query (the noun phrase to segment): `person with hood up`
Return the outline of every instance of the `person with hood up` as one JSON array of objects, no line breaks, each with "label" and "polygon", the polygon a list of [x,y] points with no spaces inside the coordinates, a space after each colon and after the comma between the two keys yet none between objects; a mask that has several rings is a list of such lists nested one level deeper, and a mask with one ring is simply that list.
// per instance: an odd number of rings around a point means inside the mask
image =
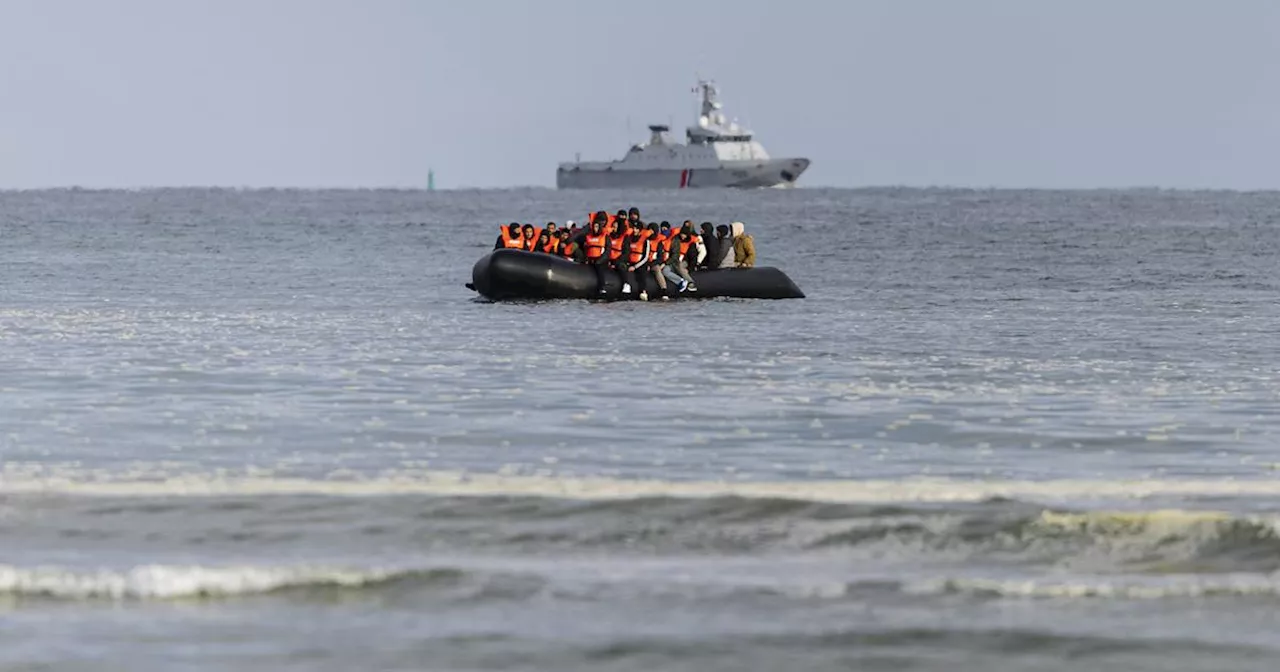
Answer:
[{"label": "person with hood up", "polygon": [[721,247],[720,242],[715,236],[713,225],[709,222],[703,222],[701,225],[701,233],[700,238],[706,250],[705,255],[696,266],[697,270],[708,270],[715,269],[718,262],[721,256]]},{"label": "person with hood up", "polygon": [[745,225],[741,222],[733,222],[730,226],[734,256],[734,268],[750,268],[754,267],[756,256],[754,241],[751,235],[745,233]]},{"label": "person with hood up", "polygon": [[729,237],[730,229],[729,225],[721,224],[716,227],[716,233],[715,237],[719,251],[719,257],[708,266],[712,269],[732,268],[734,264],[734,249],[731,237]]},{"label": "person with hood up", "polygon": [[606,238],[608,265],[616,271],[623,284],[621,291],[623,295],[629,295],[633,292],[630,280],[634,280],[633,276],[629,276],[627,260],[627,250],[631,232],[624,217],[620,219],[615,219],[614,228]]},{"label": "person with hood up", "polygon": [[582,239],[582,246],[585,262],[593,267],[597,280],[597,289],[600,294],[605,294],[605,270],[609,268],[608,251],[608,239],[603,229],[608,217],[603,213],[597,213],[596,217],[588,224],[586,233]]}]

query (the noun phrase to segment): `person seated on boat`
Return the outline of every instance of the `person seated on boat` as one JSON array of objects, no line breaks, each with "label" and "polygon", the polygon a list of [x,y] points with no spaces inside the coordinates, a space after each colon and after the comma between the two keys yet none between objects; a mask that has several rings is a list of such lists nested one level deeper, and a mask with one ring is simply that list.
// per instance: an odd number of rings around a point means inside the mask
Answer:
[{"label": "person seated on boat", "polygon": [[638,227],[643,225],[640,211],[637,207],[633,206],[628,209],[627,215],[628,223],[633,227]]},{"label": "person seated on boat", "polygon": [[524,250],[531,251],[535,249],[538,234],[538,230],[531,224],[525,223],[522,228],[524,243]]},{"label": "person seated on boat", "polygon": [[495,244],[493,250],[508,248],[524,249],[525,243],[521,228],[518,222],[512,222],[506,227],[502,228]]},{"label": "person seated on boat", "polygon": [[626,270],[627,266],[626,259],[627,255],[626,251],[628,234],[628,229],[626,225],[626,218],[615,220],[615,226],[612,232],[607,237],[607,254],[609,266],[617,271],[623,283],[622,293],[626,295],[631,293],[631,285],[627,280]]},{"label": "person seated on boat", "polygon": [[559,247],[558,254],[564,258],[579,263],[584,263],[586,261],[582,246],[575,242],[569,229],[561,229],[558,233]]},{"label": "person seated on boat", "polygon": [[753,237],[745,232],[745,228],[743,222],[734,222],[729,226],[732,235],[734,255],[734,268],[751,268],[755,266],[756,256]]},{"label": "person seated on boat", "polygon": [[643,283],[643,276],[649,267],[651,249],[650,242],[640,226],[630,227],[626,239],[624,262],[621,273],[623,277],[623,293],[628,294],[633,286],[638,290],[638,298],[643,301],[648,301],[648,295]]},{"label": "person seated on boat", "polygon": [[597,278],[597,289],[600,294],[605,294],[605,272],[609,265],[608,256],[608,237],[604,232],[604,226],[607,219],[604,213],[598,213],[589,224],[582,244],[585,262],[593,267]]},{"label": "person seated on boat", "polygon": [[692,220],[685,220],[682,225],[681,230],[681,234],[686,232],[692,237],[693,243],[689,250],[686,261],[687,269],[696,269],[706,257],[706,249],[697,233],[695,232]]},{"label": "person seated on boat", "polygon": [[572,233],[577,231],[579,227],[577,223],[573,220],[566,220],[566,229]]},{"label": "person seated on boat", "polygon": [[689,272],[687,261],[695,244],[691,226],[687,228],[682,227],[669,241],[670,245],[666,262],[663,268],[663,273],[674,282],[679,283],[679,292],[697,291],[696,284]]},{"label": "person seated on boat", "polygon": [[534,251],[542,252],[548,254],[559,254],[560,239],[551,232],[543,229],[536,240]]},{"label": "person seated on boat", "polygon": [[[659,289],[659,298],[664,301],[668,301],[666,277],[663,272],[671,247],[671,239],[665,236],[659,225],[655,223],[648,224],[650,247],[650,262],[648,266],[648,270]],[[669,231],[669,224],[666,229]]]},{"label": "person seated on boat", "polygon": [[612,233],[612,229],[623,228],[624,234],[629,222],[626,211],[622,209],[619,209],[610,222],[611,229],[609,233]]},{"label": "person seated on boat", "polygon": [[549,221],[544,229],[544,230],[549,232],[558,240],[557,232],[558,228],[556,223],[553,221]]},{"label": "person seated on boat", "polygon": [[716,239],[720,248],[719,253],[719,258],[709,268],[713,269],[726,268],[732,268],[734,264],[734,249],[732,240],[729,236],[730,226],[722,224],[716,227]]},{"label": "person seated on boat", "polygon": [[696,270],[709,270],[714,268],[713,264],[717,262],[721,253],[720,245],[719,241],[715,238],[713,225],[709,222],[702,222],[701,227],[700,239],[706,251],[705,255],[696,267]]}]

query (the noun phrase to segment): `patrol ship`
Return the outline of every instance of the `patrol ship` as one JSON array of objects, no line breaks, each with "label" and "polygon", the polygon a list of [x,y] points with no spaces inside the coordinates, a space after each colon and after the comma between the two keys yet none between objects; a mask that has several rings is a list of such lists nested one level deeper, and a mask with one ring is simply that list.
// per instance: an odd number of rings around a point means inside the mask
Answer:
[{"label": "patrol ship", "polygon": [[702,79],[695,90],[701,92],[701,111],[696,123],[686,128],[687,143],[671,142],[666,136],[670,129],[665,125],[652,125],[648,127],[652,135],[647,143],[634,145],[621,160],[585,162],[578,161],[559,164],[556,176],[557,189],[693,188],[741,188],[792,187],[811,162],[806,158],[771,158],[749,130],[725,118],[716,84]]}]

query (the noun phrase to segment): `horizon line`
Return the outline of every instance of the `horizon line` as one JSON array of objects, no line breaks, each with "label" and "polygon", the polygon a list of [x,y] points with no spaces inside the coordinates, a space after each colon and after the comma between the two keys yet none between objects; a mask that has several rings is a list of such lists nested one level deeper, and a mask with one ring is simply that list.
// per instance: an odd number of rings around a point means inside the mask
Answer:
[{"label": "horizon line", "polygon": [[1056,187],[1048,186],[1007,186],[991,185],[979,186],[952,184],[917,185],[909,184],[825,185],[798,185],[784,189],[760,188],[756,189],[717,188],[707,189],[564,189],[543,185],[465,186],[429,189],[425,186],[389,185],[372,186],[234,185],[206,184],[172,185],[94,186],[72,184],[29,187],[0,187],[0,193],[53,192],[58,191],[103,192],[208,190],[213,191],[301,191],[310,192],[335,191],[447,192],[504,191],[532,190],[595,193],[624,191],[640,193],[683,192],[729,192],[819,190],[867,191],[901,190],[922,191],[1034,191],[1060,192],[1137,191],[1204,192],[1232,192],[1239,193],[1280,191],[1280,185],[1272,187],[1229,187],[1145,185]]}]

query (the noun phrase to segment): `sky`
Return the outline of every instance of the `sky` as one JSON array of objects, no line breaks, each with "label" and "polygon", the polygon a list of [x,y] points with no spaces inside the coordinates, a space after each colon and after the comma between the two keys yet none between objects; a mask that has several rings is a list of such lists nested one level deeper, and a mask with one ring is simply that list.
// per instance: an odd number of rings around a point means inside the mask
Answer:
[{"label": "sky", "polygon": [[0,188],[203,186],[252,187],[423,187],[433,169],[437,188],[552,186],[557,162],[614,159],[647,137],[650,123],[671,123],[675,139],[694,118],[698,76],[717,81],[727,113],[751,129],[774,157],[805,157],[813,161],[800,186],[1125,187],[1280,189],[1280,1],[1078,0],[790,0],[600,2],[590,0],[0,0]]}]

